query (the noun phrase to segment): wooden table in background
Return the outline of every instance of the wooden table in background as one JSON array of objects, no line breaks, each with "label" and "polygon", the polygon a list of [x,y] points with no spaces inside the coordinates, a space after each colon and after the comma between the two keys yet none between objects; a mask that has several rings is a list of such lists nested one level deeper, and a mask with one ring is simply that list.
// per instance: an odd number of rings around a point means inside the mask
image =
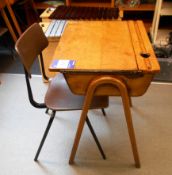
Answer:
[{"label": "wooden table in background", "polygon": [[4,9],[6,6],[8,10],[13,23],[15,27],[18,34],[18,36],[20,36],[22,32],[21,31],[21,30],[17,21],[14,13],[11,7],[12,4],[16,2],[14,1],[18,1],[16,0],[0,0],[0,12],[7,26],[12,37],[14,41],[15,42],[16,42],[18,37],[17,36],[8,18]]},{"label": "wooden table in background", "polygon": [[63,59],[76,60],[75,67],[74,69],[54,69],[50,68],[51,71],[58,71],[63,73],[72,92],[76,94],[85,95],[85,100],[76,135],[69,162],[72,163],[74,159],[81,135],[91,100],[94,94],[95,95],[121,96],[122,98],[124,110],[134,157],[136,167],[140,167],[140,163],[137,148],[134,132],[131,116],[130,107],[131,104],[130,97],[143,95],[146,91],[155,73],[159,72],[160,68],[142,21],[69,21],[57,47],[53,59]]}]

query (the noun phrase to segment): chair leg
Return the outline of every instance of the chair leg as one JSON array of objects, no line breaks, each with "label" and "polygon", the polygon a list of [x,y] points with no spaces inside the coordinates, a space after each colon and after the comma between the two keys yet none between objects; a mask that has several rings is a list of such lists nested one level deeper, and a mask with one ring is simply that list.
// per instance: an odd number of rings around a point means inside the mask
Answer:
[{"label": "chair leg", "polygon": [[88,117],[87,115],[86,122],[89,128],[94,139],[101,154],[104,160],[105,158],[106,160],[106,157],[102,148],[96,135],[90,121]]},{"label": "chair leg", "polygon": [[106,113],[104,108],[101,109],[104,116],[106,116]]},{"label": "chair leg", "polygon": [[34,159],[34,161],[37,161],[39,155],[43,145],[47,136],[52,123],[55,117],[55,115],[56,111],[52,111],[52,114],[50,118],[46,129],[43,136],[38,149]]},{"label": "chair leg", "polygon": [[45,112],[47,115],[49,111],[49,108],[47,108]]}]

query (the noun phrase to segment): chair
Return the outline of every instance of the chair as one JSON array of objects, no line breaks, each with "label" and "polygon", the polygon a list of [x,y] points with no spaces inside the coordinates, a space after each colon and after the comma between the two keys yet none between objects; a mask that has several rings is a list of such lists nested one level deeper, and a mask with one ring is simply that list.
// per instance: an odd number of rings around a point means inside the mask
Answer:
[{"label": "chair", "polygon": [[[15,47],[16,50],[22,62],[24,67],[26,83],[27,85],[28,95],[30,102],[34,107],[39,108],[43,108],[48,109],[45,111],[51,110],[52,112],[46,129],[34,159],[36,162],[43,145],[48,133],[57,111],[62,111],[81,110],[83,105],[84,97],[85,96],[74,95],[70,90],[62,74],[59,74],[52,79],[49,84],[49,86],[46,95],[45,93],[45,98],[44,103],[39,103],[34,100],[30,83],[31,74],[30,70],[32,65],[34,61],[37,57],[39,55],[41,55],[40,59],[43,62],[41,53],[48,45],[48,41],[43,32],[39,24],[35,23],[29,27],[20,37],[17,41]],[[95,96],[91,105],[90,104],[90,109],[100,108],[100,109],[104,108],[108,106],[108,97],[104,96],[97,97]],[[92,134],[100,152],[103,158],[104,159],[105,159],[105,155],[99,142],[87,115],[86,122]],[[42,67],[42,71],[44,71],[44,67]]]}]

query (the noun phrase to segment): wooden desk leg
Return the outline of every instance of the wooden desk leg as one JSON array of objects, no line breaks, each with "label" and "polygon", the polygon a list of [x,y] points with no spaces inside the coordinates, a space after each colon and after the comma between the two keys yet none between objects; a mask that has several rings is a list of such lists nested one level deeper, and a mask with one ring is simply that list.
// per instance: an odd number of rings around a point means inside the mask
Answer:
[{"label": "wooden desk leg", "polygon": [[65,0],[66,4],[66,6],[70,6],[71,4],[71,0]]},{"label": "wooden desk leg", "polygon": [[10,14],[12,20],[17,31],[19,36],[22,34],[21,30],[18,23],[14,13],[9,3],[9,0],[6,0],[7,8]]},{"label": "wooden desk leg", "polygon": [[132,106],[132,100],[130,96],[129,97],[129,102],[131,108]]},{"label": "wooden desk leg", "polygon": [[87,116],[88,110],[92,100],[94,90],[92,93],[88,93],[89,91],[87,93],[85,98],[83,107],[80,119],[78,126],[78,128],[76,133],[74,142],[71,153],[69,161],[69,164],[72,164],[74,160],[76,153],[79,143],[83,129]]},{"label": "wooden desk leg", "polygon": [[126,120],[131,144],[134,158],[135,162],[135,165],[138,169],[140,166],[140,162],[137,147],[134,130],[132,120],[130,108],[130,101],[127,89],[125,85],[120,79],[112,77],[108,77],[102,76],[92,81],[89,86],[86,94],[84,103],[83,108],[78,126],[73,146],[71,153],[69,162],[70,164],[73,163],[80,139],[87,114],[92,98],[96,88],[98,91],[98,87],[101,85],[106,84],[111,84],[118,88],[122,98],[125,115]]},{"label": "wooden desk leg", "polygon": [[4,9],[1,9],[0,11],[3,18],[7,26],[14,41],[15,43],[17,41],[17,37],[9,21]]},{"label": "wooden desk leg", "polygon": [[136,168],[140,168],[140,162],[138,152],[136,141],[135,134],[133,126],[132,118],[130,108],[131,105],[132,107],[131,101],[131,97],[129,97],[126,86],[124,87],[122,87],[121,90],[120,90],[123,103],[124,111],[127,124],[128,130],[129,135],[132,148]]}]

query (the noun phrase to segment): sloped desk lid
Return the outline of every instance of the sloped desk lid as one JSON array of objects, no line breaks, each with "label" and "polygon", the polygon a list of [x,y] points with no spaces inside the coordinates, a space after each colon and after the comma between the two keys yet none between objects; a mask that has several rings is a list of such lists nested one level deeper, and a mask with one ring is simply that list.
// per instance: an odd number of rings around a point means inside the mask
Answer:
[{"label": "sloped desk lid", "polygon": [[74,69],[57,69],[55,70],[50,68],[51,71],[65,71],[98,72],[151,72],[149,73],[158,72],[160,69],[159,64],[154,53],[153,49],[146,32],[144,25],[142,21],[69,21],[66,26],[65,30],[56,49],[53,59],[61,59],[76,60],[75,67]]}]

